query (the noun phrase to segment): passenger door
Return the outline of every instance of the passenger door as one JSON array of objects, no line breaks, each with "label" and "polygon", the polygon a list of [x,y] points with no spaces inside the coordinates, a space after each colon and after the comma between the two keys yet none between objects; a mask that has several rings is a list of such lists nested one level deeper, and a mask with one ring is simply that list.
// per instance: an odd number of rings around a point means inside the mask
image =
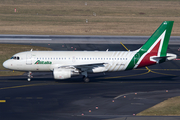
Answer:
[{"label": "passenger door", "polygon": [[26,57],[26,65],[32,65],[32,55],[31,54],[27,54]]}]

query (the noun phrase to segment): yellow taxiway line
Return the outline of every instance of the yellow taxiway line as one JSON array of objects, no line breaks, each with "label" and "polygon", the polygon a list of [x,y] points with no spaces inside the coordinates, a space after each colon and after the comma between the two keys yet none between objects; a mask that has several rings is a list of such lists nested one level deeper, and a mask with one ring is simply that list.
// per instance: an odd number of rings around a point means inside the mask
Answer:
[{"label": "yellow taxiway line", "polygon": [[0,88],[0,90],[7,89],[17,88],[21,88],[25,87],[36,86],[47,85],[49,84],[29,84],[31,85],[26,85],[16,86],[8,87]]},{"label": "yellow taxiway line", "polygon": [[[151,69],[151,70],[164,71],[180,71],[180,69]],[[136,70],[140,70],[138,71],[143,70],[148,70],[146,69],[133,69]]]},{"label": "yellow taxiway line", "polygon": [[0,100],[0,103],[5,103],[7,101],[5,100]]},{"label": "yellow taxiway line", "polygon": [[138,76],[142,75],[147,74],[152,71],[149,71],[151,70],[148,71],[144,73],[137,74],[124,76],[120,76],[110,77],[96,78],[99,79],[109,79],[120,78],[127,77]]},{"label": "yellow taxiway line", "polygon": [[126,48],[128,47],[124,47],[126,46],[121,42],[120,42],[123,47],[128,51],[130,51]]},{"label": "yellow taxiway line", "polygon": [[147,74],[151,72],[151,73],[163,75],[170,76],[176,76],[178,75],[169,74],[161,73],[150,70],[147,66],[146,69],[147,70],[149,71],[143,73],[130,75],[122,76],[109,77],[105,77],[97,78],[98,79],[111,79],[120,78],[127,77],[138,76]]}]

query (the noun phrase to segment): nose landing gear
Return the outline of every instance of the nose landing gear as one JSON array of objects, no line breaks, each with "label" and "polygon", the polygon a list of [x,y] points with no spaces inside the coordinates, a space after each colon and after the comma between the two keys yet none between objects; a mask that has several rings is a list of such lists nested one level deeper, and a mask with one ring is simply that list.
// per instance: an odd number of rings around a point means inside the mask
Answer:
[{"label": "nose landing gear", "polygon": [[30,70],[28,73],[28,79],[27,77],[28,83],[29,81],[30,83],[32,76],[33,78],[32,73]]}]

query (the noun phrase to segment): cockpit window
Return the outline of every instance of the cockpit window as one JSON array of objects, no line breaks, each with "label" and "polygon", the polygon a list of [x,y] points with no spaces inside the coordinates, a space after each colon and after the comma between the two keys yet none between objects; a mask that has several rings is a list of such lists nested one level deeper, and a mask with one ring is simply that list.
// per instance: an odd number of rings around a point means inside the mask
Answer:
[{"label": "cockpit window", "polygon": [[13,56],[9,59],[19,60],[21,58],[18,56]]}]

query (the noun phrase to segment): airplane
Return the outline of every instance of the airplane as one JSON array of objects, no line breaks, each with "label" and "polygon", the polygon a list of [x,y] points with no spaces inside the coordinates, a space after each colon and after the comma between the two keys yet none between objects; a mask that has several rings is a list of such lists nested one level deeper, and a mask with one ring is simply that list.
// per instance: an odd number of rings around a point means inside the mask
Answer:
[{"label": "airplane", "polygon": [[61,80],[70,78],[75,75],[82,75],[85,82],[89,82],[88,74],[91,73],[109,72],[114,71],[121,71],[130,70],[147,66],[165,62],[166,61],[176,59],[177,55],[170,53],[166,53],[174,21],[164,21],[159,27],[146,42],[142,47],[137,50],[131,51],[74,51],[32,51],[21,52],[14,55],[3,63],[4,67],[11,70],[24,71],[28,71],[28,76],[27,81],[31,81],[32,76],[32,72],[39,71],[48,71],[53,72],[54,79]]}]

